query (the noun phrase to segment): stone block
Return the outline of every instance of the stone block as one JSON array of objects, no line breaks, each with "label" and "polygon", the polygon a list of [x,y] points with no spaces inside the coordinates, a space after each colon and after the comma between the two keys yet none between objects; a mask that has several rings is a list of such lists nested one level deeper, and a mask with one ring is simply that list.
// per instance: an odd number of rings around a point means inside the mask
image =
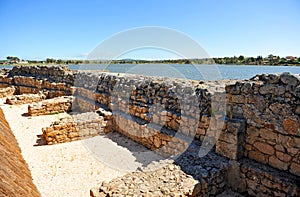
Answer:
[{"label": "stone block", "polygon": [[269,162],[268,163],[272,166],[279,169],[283,170],[287,170],[289,166],[289,163],[285,162],[284,162],[280,160],[276,157],[275,156],[271,156],[269,159]]},{"label": "stone block", "polygon": [[266,143],[260,142],[255,142],[254,145],[255,149],[256,148],[261,152],[268,155],[274,155],[275,151],[274,147]]}]

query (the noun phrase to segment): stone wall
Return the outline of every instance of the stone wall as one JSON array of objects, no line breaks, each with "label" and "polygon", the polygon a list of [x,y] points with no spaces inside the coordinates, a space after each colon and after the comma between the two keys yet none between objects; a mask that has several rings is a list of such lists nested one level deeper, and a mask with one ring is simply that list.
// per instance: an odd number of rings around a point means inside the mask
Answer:
[{"label": "stone wall", "polygon": [[31,196],[36,197],[41,196],[37,189],[35,185],[33,184],[31,174],[26,163],[21,154],[21,151],[15,138],[7,122],[1,109],[0,110],[0,150],[1,154],[0,161],[0,196]]},{"label": "stone wall", "polygon": [[29,94],[15,95],[7,97],[6,102],[6,104],[15,105],[25,104],[37,102],[41,101],[46,99],[46,95],[42,93],[38,93],[40,94]]},{"label": "stone wall", "polygon": [[28,106],[28,115],[31,116],[48,115],[60,113],[70,112],[72,108],[72,103],[73,97],[69,96],[66,96],[62,97],[58,97],[51,99],[46,100],[38,103],[33,103]]},{"label": "stone wall", "polygon": [[57,82],[64,83],[72,85],[74,81],[74,72],[70,70],[69,70],[67,66],[59,65],[53,65],[51,66],[47,65],[45,66],[41,65],[35,66],[37,65],[33,66],[15,66],[9,71],[9,75],[10,77],[19,76],[31,77],[33,76],[37,79],[43,79],[47,78],[50,82]]},{"label": "stone wall", "polygon": [[245,143],[245,151],[244,156],[265,164],[267,164],[281,170],[288,171],[293,174],[300,176],[300,119],[299,115],[300,109],[300,79],[299,75],[291,75],[287,73],[279,75],[261,75],[257,76],[250,81],[242,81],[232,85],[228,85],[226,89],[230,99],[228,106],[228,113],[233,118],[245,119],[247,123]]},{"label": "stone wall", "polygon": [[4,88],[0,88],[0,98],[3,98],[8,97],[14,95],[15,91],[15,88],[13,87],[6,87]]},{"label": "stone wall", "polygon": [[42,129],[43,135],[48,145],[59,143],[68,142],[85,138],[89,137],[98,136],[96,135],[107,133],[112,131],[112,117],[109,113],[101,111],[101,113],[90,112],[78,114],[71,117],[62,118],[58,121],[53,122],[50,126]]},{"label": "stone wall", "polygon": [[[279,75],[259,75],[249,80],[207,82],[178,79],[168,79],[160,77],[150,77],[124,74],[76,72],[71,78],[69,72],[63,69],[51,68],[50,77],[46,73],[45,68],[21,71],[17,69],[9,72],[5,71],[0,78],[0,84],[5,85],[14,84],[17,93],[30,93],[40,90],[48,92],[47,97],[51,98],[63,94],[73,94],[74,98],[72,105],[72,110],[77,113],[90,112],[104,108],[113,112],[113,118],[110,128],[123,134],[153,150],[164,150],[161,152],[173,155],[186,149],[188,142],[192,139],[205,143],[215,143],[211,150],[229,159],[239,161],[246,158],[256,161],[267,168],[293,176],[300,177],[300,131],[299,127],[300,121],[300,76],[286,73]],[[250,195],[251,193],[268,194],[258,187],[245,190]],[[256,170],[251,168],[244,174],[243,179],[250,179],[247,174],[257,174]],[[61,73],[55,78],[55,72]],[[223,108],[226,114],[222,112]]]},{"label": "stone wall", "polygon": [[[299,101],[300,91],[299,75],[284,73],[280,75],[260,75],[250,80],[234,82],[225,86],[226,91],[225,100],[227,105],[225,123],[217,145],[217,152],[232,159],[237,159],[244,156],[280,169],[299,175],[299,143],[300,136],[299,121],[300,105]],[[216,100],[224,92],[221,85],[215,82],[206,82],[179,80],[165,79],[158,77],[150,77],[131,75],[119,76],[108,73],[97,74],[91,73],[78,73],[76,85],[87,90],[78,92],[78,96],[89,98],[92,102],[107,105],[107,102],[111,101],[110,109],[116,112],[123,113],[142,120],[147,124],[151,123],[171,130],[178,131],[187,136],[193,136],[202,141],[208,129],[213,130],[217,118],[214,111],[218,111],[220,106],[211,106],[212,98]],[[199,103],[199,108],[188,108],[194,103]],[[96,98],[104,98],[104,102]],[[198,128],[195,133],[194,127]]]},{"label": "stone wall", "polygon": [[70,95],[73,93],[72,86],[74,82],[75,73],[67,69],[67,67],[57,66],[14,66],[12,70],[2,69],[0,71],[0,87],[7,87],[7,86],[15,88],[14,94],[20,95],[23,94],[36,94],[42,91],[48,97],[46,98],[51,98],[59,96]]},{"label": "stone wall", "polygon": [[246,195],[255,196],[259,195],[260,196],[299,196],[300,190],[300,178],[296,176],[289,173],[283,172],[254,161],[247,159],[243,159],[238,162],[230,162],[230,167],[227,173],[228,174],[228,178],[227,182],[228,186],[237,191]]},{"label": "stone wall", "polygon": [[211,152],[207,155],[201,158],[197,157],[199,149],[199,145],[195,143],[192,143],[188,150],[184,154],[177,158],[175,162],[171,164],[167,162],[163,161],[152,163],[148,166],[143,168],[138,172],[129,173],[123,176],[108,182],[104,182],[98,187],[91,190],[91,196],[116,195],[121,193],[131,195],[132,193],[143,196],[202,196],[216,196],[224,192],[227,188],[227,182],[226,173],[228,166],[228,160]]}]

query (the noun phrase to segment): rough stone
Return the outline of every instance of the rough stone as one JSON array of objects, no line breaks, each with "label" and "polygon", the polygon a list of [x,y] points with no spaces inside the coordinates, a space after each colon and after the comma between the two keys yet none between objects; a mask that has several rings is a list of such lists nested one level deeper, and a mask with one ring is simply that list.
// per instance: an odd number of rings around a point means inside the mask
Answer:
[{"label": "rough stone", "polygon": [[276,157],[275,156],[271,156],[269,159],[269,163],[272,167],[273,166],[282,170],[287,170],[289,165],[289,164],[280,160]]},{"label": "rough stone", "polygon": [[259,142],[255,142],[257,143],[254,143],[254,147],[258,149],[260,151],[265,154],[272,155],[276,152],[275,151],[274,148],[270,145],[266,143]]},{"label": "rough stone", "polygon": [[296,75],[292,75],[288,73],[284,73],[280,75],[280,79],[284,84],[296,86],[300,83],[300,79],[298,75],[298,78]]},{"label": "rough stone", "polygon": [[298,131],[299,127],[299,123],[294,119],[288,118],[289,119],[285,119],[283,122],[283,126],[285,131],[290,134],[292,135],[296,135]]}]

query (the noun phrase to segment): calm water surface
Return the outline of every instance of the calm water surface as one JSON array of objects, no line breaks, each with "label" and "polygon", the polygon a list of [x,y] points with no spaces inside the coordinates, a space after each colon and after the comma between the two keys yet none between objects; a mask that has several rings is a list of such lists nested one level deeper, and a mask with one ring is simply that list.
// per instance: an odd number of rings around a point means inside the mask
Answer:
[{"label": "calm water surface", "polygon": [[[261,66],[239,65],[200,65],[178,64],[143,64],[139,65],[133,64],[113,64],[109,65],[99,64],[84,64],[80,65],[69,65],[69,68],[74,70],[107,70],[111,72],[118,73],[125,73],[140,74],[152,76],[161,76],[179,78],[185,78],[197,80],[207,80],[230,79],[249,79],[257,74],[270,73],[276,73],[289,72],[293,74],[300,74],[300,66]],[[12,66],[0,66],[0,68],[12,68]]]},{"label": "calm water surface", "polygon": [[97,64],[95,65],[69,65],[69,69],[92,70],[107,70],[111,72],[120,73],[126,73],[141,74],[153,76],[154,75],[179,78],[185,78],[197,80],[202,80],[209,79],[207,80],[222,79],[248,79],[258,74],[269,73],[278,73],[289,72],[293,74],[300,74],[300,66],[261,66],[239,65],[200,65],[178,64],[167,65],[163,64],[143,64],[139,65],[131,64],[119,64],[105,65]]}]

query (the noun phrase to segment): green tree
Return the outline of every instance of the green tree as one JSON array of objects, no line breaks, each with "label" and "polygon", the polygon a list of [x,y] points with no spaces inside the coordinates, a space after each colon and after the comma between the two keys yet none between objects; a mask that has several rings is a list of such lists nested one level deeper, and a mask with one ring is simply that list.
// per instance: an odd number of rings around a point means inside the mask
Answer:
[{"label": "green tree", "polygon": [[17,57],[13,56],[7,56],[6,59],[12,61],[12,60],[19,61],[21,60]]},{"label": "green tree", "polygon": [[244,60],[244,56],[242,55],[241,54],[238,58],[239,61],[243,61]]}]

